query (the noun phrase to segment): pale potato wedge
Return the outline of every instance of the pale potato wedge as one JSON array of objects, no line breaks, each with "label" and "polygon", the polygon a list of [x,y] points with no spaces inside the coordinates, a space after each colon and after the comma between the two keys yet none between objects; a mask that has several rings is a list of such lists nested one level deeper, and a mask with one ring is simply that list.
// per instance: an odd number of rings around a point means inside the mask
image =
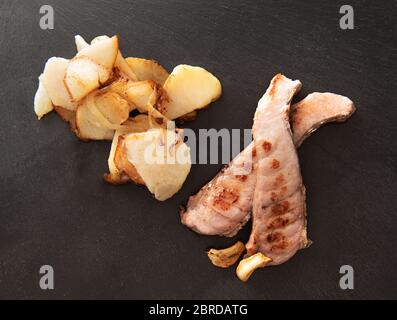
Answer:
[{"label": "pale potato wedge", "polygon": [[158,94],[157,96],[158,88],[155,82],[151,81],[140,81],[138,82],[128,82],[128,85],[126,93],[128,99],[131,103],[135,105],[138,110],[143,113],[148,112],[147,105],[149,104],[153,105],[157,102]]},{"label": "pale potato wedge", "polygon": [[130,103],[130,107],[131,111],[136,109],[136,106],[131,102],[129,100],[127,93],[130,82],[127,78],[120,77],[106,87],[102,89],[102,90],[119,94],[122,98],[126,99]]},{"label": "pale potato wedge", "polygon": [[128,160],[128,154],[126,149],[125,140],[125,136],[121,135],[118,138],[114,156],[114,163],[119,173],[119,177],[118,180],[113,177],[111,181],[120,181],[119,184],[129,180],[133,182],[138,185],[145,185],[144,181],[133,164]]},{"label": "pale potato wedge", "polygon": [[106,82],[111,75],[112,71],[103,67],[92,60],[88,58],[84,57],[78,57],[70,61],[65,77],[65,85],[71,97],[75,102],[79,101],[85,97],[90,93],[96,89],[100,87],[101,84]]},{"label": "pale potato wedge", "polygon": [[[94,102],[97,109],[105,118],[107,122],[114,126],[119,126],[126,121],[129,117],[130,108],[126,100],[125,100],[116,93],[112,92],[104,92],[98,91],[94,97]],[[112,126],[108,128],[113,128]]]},{"label": "pale potato wedge", "polygon": [[199,67],[195,67],[186,65],[180,65],[175,68],[164,85],[164,88],[168,96],[168,100],[165,104],[163,114],[169,119],[173,120],[178,118],[195,110],[201,109],[207,106],[212,102],[218,99],[221,95],[222,89],[220,81],[213,75],[204,69]]},{"label": "pale potato wedge", "polygon": [[117,93],[126,100],[128,101],[132,109],[130,110],[137,109],[142,113],[148,113],[148,104],[153,106],[160,102],[160,99],[163,94],[163,90],[153,81],[145,81],[133,82],[126,79],[120,79],[107,86],[105,90]]},{"label": "pale potato wedge", "polygon": [[54,109],[51,99],[50,99],[42,82],[42,74],[39,78],[39,86],[34,98],[34,108],[35,112],[38,117],[39,120],[44,116],[49,113]]},{"label": "pale potato wedge", "polygon": [[[145,132],[154,127],[158,128],[162,127],[152,120],[146,115],[139,115],[132,118],[130,118],[122,124],[116,132],[113,138],[111,149],[108,160],[109,174],[104,174],[104,179],[111,184],[123,184],[132,181],[138,184],[145,184],[135,170],[130,166],[134,166],[130,163],[125,163],[123,159],[126,159],[125,150],[122,143],[118,144],[119,137],[128,133]],[[117,152],[117,156],[118,166],[116,165],[115,160],[116,150]],[[129,172],[132,178],[127,175],[126,171]],[[123,148],[118,151],[117,148]],[[125,165],[127,169],[124,169]],[[120,170],[117,168],[120,167]]]},{"label": "pale potato wedge", "polygon": [[[124,163],[121,160],[120,156],[122,151],[121,148],[122,144],[121,142],[119,146],[119,137],[122,136],[122,132],[116,131],[113,138],[111,148],[109,155],[108,160],[109,173],[103,175],[105,181],[111,184],[118,185],[127,183],[131,181],[130,177],[126,174],[123,167]],[[116,151],[117,153],[117,163],[120,168],[120,171],[118,168],[115,161]]]},{"label": "pale potato wedge", "polygon": [[[95,91],[84,99],[81,103],[83,105],[87,108],[92,116],[93,122],[94,120],[96,124],[102,128],[112,130],[116,130],[119,128],[119,124],[114,124],[110,122],[104,114],[101,113],[97,107],[96,102],[96,96],[99,92]],[[112,110],[109,111],[112,112]]]},{"label": "pale potato wedge", "polygon": [[145,114],[141,114],[134,117],[130,118],[122,124],[118,130],[118,132],[119,132],[123,134],[138,132],[145,132],[151,129],[156,128],[164,128],[164,125],[160,124],[149,116]]},{"label": "pale potato wedge", "polygon": [[[119,50],[114,66],[123,76],[132,81],[138,81],[137,77],[123,56],[120,50]],[[109,39],[109,37],[105,35],[103,36],[99,36],[93,39],[91,43],[92,44],[101,41],[105,39]]]},{"label": "pale potato wedge", "polygon": [[129,57],[125,59],[139,81],[150,80],[156,81],[155,82],[162,86],[164,85],[166,81],[169,76],[169,72],[163,67],[155,61],[146,59]]},{"label": "pale potato wedge", "polygon": [[129,134],[125,136],[125,145],[128,161],[135,167],[137,172],[142,179],[149,190],[157,200],[164,201],[168,199],[180,190],[190,171],[191,167],[190,149],[183,141],[179,135],[173,131],[164,129],[152,129],[146,132]]},{"label": "pale potato wedge", "polygon": [[53,57],[48,60],[45,66],[41,81],[49,97],[54,105],[62,107],[73,111],[77,109],[77,104],[73,102],[65,86],[64,81],[67,69],[69,65],[69,60],[61,58]]},{"label": "pale potato wedge", "polygon": [[99,121],[91,111],[87,103],[81,103],[77,109],[76,116],[76,125],[77,133],[80,139],[85,140],[112,140],[115,131],[107,128]]},{"label": "pale potato wedge", "polygon": [[130,80],[135,82],[138,81],[138,78],[121,53],[120,50],[116,60],[115,67],[118,68],[122,75],[123,75],[126,77]]},{"label": "pale potato wedge", "polygon": [[118,37],[114,35],[114,37],[101,40],[94,43],[88,46],[83,48],[82,50],[77,53],[76,57],[83,57],[88,58],[96,63],[109,70],[112,70],[114,66],[119,50],[118,41]]},{"label": "pale potato wedge", "polygon": [[[150,121],[155,122],[154,125],[159,125],[166,128],[167,124],[171,124],[169,119],[166,118],[163,114],[159,112],[158,107],[157,108],[158,104],[157,102],[156,106],[155,108],[150,102],[147,105],[147,112],[150,117]],[[155,94],[154,92],[153,95]]]},{"label": "pale potato wedge", "polygon": [[[119,50],[114,66],[114,67],[118,69],[120,73],[128,79],[132,81],[138,81],[137,77],[123,56],[120,50]],[[97,43],[95,42],[101,41],[105,39],[109,39],[109,37],[104,35],[105,36],[100,36],[93,39],[91,43],[92,44]]]},{"label": "pale potato wedge", "polygon": [[77,37],[76,41],[81,49],[77,54],[75,58],[71,60],[64,79],[65,85],[73,101],[77,102],[81,100],[94,90],[100,87],[100,85],[106,83],[112,75],[115,62],[119,51],[118,48],[118,37],[114,36],[113,38],[107,38],[96,42],[88,46],[85,46],[85,40],[81,37]]},{"label": "pale potato wedge", "polygon": [[87,43],[83,37],[79,35],[76,35],[75,38],[75,43],[77,51],[78,52],[79,52],[90,45],[91,44]]}]

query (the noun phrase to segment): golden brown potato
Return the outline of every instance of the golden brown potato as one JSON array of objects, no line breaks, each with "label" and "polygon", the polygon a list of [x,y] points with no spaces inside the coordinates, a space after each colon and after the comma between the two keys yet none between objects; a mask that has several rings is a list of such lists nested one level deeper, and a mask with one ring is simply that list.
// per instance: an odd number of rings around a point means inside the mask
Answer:
[{"label": "golden brown potato", "polygon": [[[116,93],[105,91],[95,91],[85,98],[80,104],[79,109],[81,109],[79,113],[78,125],[80,136],[84,139],[92,139],[97,140],[108,139],[112,132],[119,129],[124,122],[128,120],[129,114],[129,106],[127,102]],[[110,139],[114,136],[112,135]]]},{"label": "golden brown potato", "polygon": [[81,100],[94,90],[100,87],[100,85],[106,83],[112,74],[114,65],[119,51],[118,48],[118,39],[116,35],[112,38],[108,38],[94,43],[82,49],[70,62],[67,68],[64,81],[66,87],[73,101],[77,102]]},{"label": "golden brown potato", "polygon": [[[123,76],[132,81],[138,81],[137,77],[123,56],[120,50],[119,50],[114,66]],[[100,36],[95,38],[94,38],[91,43],[92,44],[96,43],[96,42],[108,39],[110,38],[107,36]],[[76,36],[76,47],[79,49],[83,44],[83,43],[82,39],[78,38],[80,36]]]},{"label": "golden brown potato", "polygon": [[157,89],[156,84],[152,81],[145,81],[133,82],[128,80],[124,78],[120,78],[108,86],[104,90],[117,93],[123,98],[130,104],[130,111],[137,109],[143,113],[147,112],[147,105],[150,101],[153,104],[155,104],[157,100]]},{"label": "golden brown potato", "polygon": [[89,59],[109,70],[113,69],[117,56],[118,52],[119,44],[118,36],[114,36],[111,38],[103,39],[102,41],[98,41],[88,46],[83,48],[82,50],[77,53],[76,57],[79,58],[83,57]]},{"label": "golden brown potato", "polygon": [[163,125],[158,123],[156,120],[145,114],[141,114],[134,117],[130,118],[125,122],[123,124],[118,130],[120,133],[124,134],[138,132],[145,132],[153,128],[159,128],[164,127]]},{"label": "golden brown potato", "polygon": [[129,100],[133,105],[135,105],[140,112],[144,113],[148,112],[147,106],[148,104],[155,105],[157,101],[158,97],[158,88],[155,82],[147,80],[149,81],[129,82],[128,87],[126,93]]},{"label": "golden brown potato", "polygon": [[114,162],[116,167],[120,174],[120,181],[124,180],[123,174],[127,175],[133,182],[139,185],[145,185],[145,183],[139,174],[135,167],[128,159],[126,147],[124,142],[125,138],[119,135],[117,145],[114,156]]},{"label": "golden brown potato", "polygon": [[154,81],[160,85],[163,86],[169,75],[168,71],[155,61],[154,60],[150,60],[139,58],[135,58],[131,57],[125,59],[137,77],[139,81],[150,80]]},{"label": "golden brown potato", "polygon": [[173,120],[190,113],[195,110],[204,108],[221,96],[222,90],[220,81],[213,75],[204,69],[199,67],[195,67],[186,65],[180,65],[175,68],[164,85],[164,89],[167,93],[168,99],[167,103],[165,103],[163,113],[167,118]]},{"label": "golden brown potato", "polygon": [[112,71],[101,66],[97,64],[93,61],[87,58],[83,57],[81,58],[75,58],[70,61],[66,74],[64,82],[69,94],[74,101],[78,102],[86,96],[91,92],[98,88],[103,83],[107,81],[111,75]]},{"label": "golden brown potato", "polygon": [[160,128],[158,129],[152,129],[146,132],[140,133],[132,133],[125,136],[124,138],[128,162],[133,165],[147,187],[157,200],[164,201],[171,197],[180,190],[190,171],[191,167],[190,149],[183,141],[179,134],[173,131]]},{"label": "golden brown potato", "polygon": [[[122,146],[119,146],[119,137],[126,134],[136,132],[145,132],[154,127],[162,127],[155,122],[157,121],[150,120],[150,117],[146,115],[139,115],[132,118],[130,118],[126,121],[117,129],[113,138],[111,149],[108,160],[109,173],[104,175],[106,181],[112,184],[123,184],[131,181],[128,175],[124,171],[123,169],[120,171],[115,163],[115,155],[117,150],[119,159],[122,156],[121,155],[125,150],[122,149],[116,150]],[[128,163],[128,167],[126,171],[131,173],[135,183],[139,184],[143,184],[143,182],[135,172]],[[123,167],[121,161],[119,160],[119,166]]]},{"label": "golden brown potato", "polygon": [[79,105],[77,109],[76,116],[76,127],[79,138],[83,140],[113,140],[114,131],[103,126],[98,120],[92,112],[91,112],[87,103],[84,103]]},{"label": "golden brown potato", "polygon": [[129,117],[129,112],[130,112],[128,103],[116,93],[110,92],[98,92],[94,97],[94,102],[97,109],[106,119],[110,124],[118,126],[125,122]]},{"label": "golden brown potato", "polygon": [[[176,129],[170,117],[184,121],[192,121],[197,117],[197,109],[201,109],[220,96],[221,90],[219,82],[213,75],[201,68],[186,66],[178,66],[171,74],[155,61],[139,58],[124,58],[119,49],[119,40],[117,36],[112,37],[104,36],[97,37],[89,44],[80,36],[75,36],[77,54],[73,59],[51,58],[46,64],[35,98],[35,111],[39,118],[54,109],[60,117],[70,125],[72,131],[82,140],[113,140],[108,160],[109,173],[103,177],[110,183],[119,184],[132,181],[138,184],[144,184],[158,200],[163,201],[174,195],[181,187],[190,171],[191,165],[190,150],[183,140],[180,130]],[[146,161],[146,151],[155,146],[154,153],[162,161],[154,163]],[[134,109],[143,114],[133,118],[128,118]],[[167,90],[171,92],[171,97],[167,94]],[[169,161],[169,157],[177,159]],[[181,155],[184,161],[180,162]]]},{"label": "golden brown potato", "polygon": [[111,146],[110,155],[109,153],[108,161],[109,173],[103,175],[104,179],[104,180],[111,184],[117,185],[124,184],[130,181],[129,177],[118,169],[115,163],[115,157],[116,151],[118,147],[119,139],[121,133],[116,130],[115,134],[114,134]]},{"label": "golden brown potato", "polygon": [[104,90],[117,93],[129,103],[131,111],[137,108],[139,112],[148,114],[160,124],[167,123],[169,120],[162,114],[163,106],[168,100],[166,93],[156,82],[150,80],[135,82],[130,81],[122,77],[107,87],[102,90]]}]

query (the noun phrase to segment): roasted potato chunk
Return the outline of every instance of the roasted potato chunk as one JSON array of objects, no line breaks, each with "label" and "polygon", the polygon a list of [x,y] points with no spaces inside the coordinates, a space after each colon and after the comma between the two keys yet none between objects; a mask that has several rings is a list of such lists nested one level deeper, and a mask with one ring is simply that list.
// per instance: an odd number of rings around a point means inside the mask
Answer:
[{"label": "roasted potato chunk", "polygon": [[163,114],[169,119],[173,120],[190,113],[196,110],[201,109],[207,106],[212,102],[216,100],[221,96],[222,88],[219,80],[214,76],[203,68],[184,65],[180,65],[174,69],[164,85],[164,89],[167,93],[168,99],[164,106],[164,110]]},{"label": "roasted potato chunk", "polygon": [[180,190],[190,171],[191,167],[190,149],[183,142],[178,134],[173,131],[160,128],[158,129],[152,129],[146,132],[129,134],[125,136],[125,143],[128,161],[135,167],[137,172],[149,190],[157,200],[164,201],[168,199]]},{"label": "roasted potato chunk", "polygon": [[156,62],[157,61],[131,57],[126,59],[128,64],[133,71],[139,81],[150,80],[154,81],[160,85],[163,86],[169,76],[168,71]]}]

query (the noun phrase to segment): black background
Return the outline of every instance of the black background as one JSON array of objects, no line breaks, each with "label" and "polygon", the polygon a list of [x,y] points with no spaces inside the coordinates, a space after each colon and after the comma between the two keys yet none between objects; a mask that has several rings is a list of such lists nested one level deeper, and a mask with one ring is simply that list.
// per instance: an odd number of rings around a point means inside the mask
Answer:
[{"label": "black background", "polygon": [[[144,1],[30,1],[0,0],[0,144],[0,298],[91,298],[194,299],[397,298],[396,254],[397,234],[396,210],[397,168],[396,128],[397,118],[396,79],[396,1],[347,1],[355,10],[355,30],[342,31],[339,27],[341,1],[185,1],[148,0]],[[153,199],[146,189],[130,185],[115,187],[102,182],[101,175],[107,171],[108,142],[83,143],[70,133],[66,125],[53,113],[39,122],[33,111],[33,98],[45,61],[52,56],[72,57],[75,53],[74,34],[82,34],[88,41],[99,34],[119,34],[124,55],[156,59],[169,70],[181,63],[203,66],[218,76],[224,87],[223,97],[207,110],[201,111],[197,120],[185,125],[196,130],[200,128],[250,128],[257,103],[275,73],[281,72],[304,83],[300,98],[313,91],[330,91],[348,96],[355,102],[358,111],[347,123],[329,125],[316,132],[299,150],[302,172],[308,192],[308,232],[314,243],[309,249],[301,251],[286,264],[256,272],[248,283],[243,284],[235,276],[235,269],[223,270],[212,267],[203,251],[210,246],[222,247],[233,243],[235,239],[197,236],[179,223],[178,206],[216,174],[222,165],[195,165],[183,189],[171,200],[161,203]],[[339,288],[339,267],[345,264],[353,265],[355,272],[355,290],[345,292]],[[46,263],[55,268],[55,290],[50,292],[39,289],[39,268]],[[55,8],[55,30],[41,31],[39,7],[48,3]],[[246,240],[249,234],[248,226],[235,238]]]}]

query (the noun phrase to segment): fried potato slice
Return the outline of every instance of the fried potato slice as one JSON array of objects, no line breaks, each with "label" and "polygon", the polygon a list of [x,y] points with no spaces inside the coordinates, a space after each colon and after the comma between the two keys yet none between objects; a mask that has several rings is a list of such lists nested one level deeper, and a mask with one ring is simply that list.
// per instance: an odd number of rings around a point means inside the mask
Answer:
[{"label": "fried potato slice", "polygon": [[129,180],[133,181],[136,185],[145,185],[144,181],[133,164],[128,160],[128,154],[126,148],[125,141],[125,137],[119,134],[116,141],[116,146],[114,150],[114,155],[113,159],[115,168],[111,169],[114,173],[109,175],[110,179],[105,179],[109,182],[116,184],[121,184],[129,181]]},{"label": "fried potato slice", "polygon": [[127,100],[131,107],[131,111],[134,109],[138,109],[142,113],[148,113],[150,106],[155,106],[160,109],[162,108],[162,104],[164,104],[164,96],[165,94],[161,87],[156,84],[155,82],[150,80],[144,81],[133,82],[126,79],[121,78],[110,85],[106,88],[107,91],[111,91],[117,93],[126,100]]},{"label": "fried potato slice", "polygon": [[[126,60],[123,56],[120,50],[119,50],[114,66],[116,68],[121,72],[121,74],[127,78],[132,81],[138,81],[138,78]],[[110,38],[107,36],[100,36],[95,38],[94,38],[91,43],[92,44],[96,43],[96,42],[104,40]],[[77,45],[77,40],[76,42],[76,47]]]},{"label": "fried potato slice", "polygon": [[109,78],[111,74],[111,70],[107,69],[90,59],[85,57],[79,58],[74,58],[70,63],[67,70],[65,78],[65,84],[67,88],[70,95],[74,101],[79,101],[96,89],[100,87],[101,84],[106,82]]},{"label": "fried potato slice", "polygon": [[149,116],[145,114],[141,114],[134,117],[130,118],[125,122],[123,124],[118,130],[119,132],[123,134],[132,133],[145,132],[151,129],[156,128],[162,128],[165,126],[162,124],[160,124]]},{"label": "fried potato slice", "polygon": [[208,251],[208,257],[214,266],[216,266],[222,268],[228,268],[236,263],[245,250],[245,245],[240,241],[239,241],[230,247],[222,250],[212,249]]},{"label": "fried potato slice", "polygon": [[78,106],[76,114],[76,127],[77,133],[79,138],[83,140],[113,140],[114,130],[106,128],[91,111],[92,109],[86,101]]},{"label": "fried potato slice", "polygon": [[[133,164],[125,162],[126,156],[126,151],[122,142],[119,145],[119,137],[129,133],[145,132],[154,127],[160,128],[160,126],[147,115],[139,115],[129,119],[121,125],[114,135],[108,161],[109,173],[104,175],[104,179],[111,184],[123,184],[131,181],[130,176],[132,177],[132,181],[138,184],[144,184],[142,179],[133,167]],[[117,153],[117,159],[115,159],[116,151]],[[129,172],[129,175],[125,174]]]},{"label": "fried potato slice", "polygon": [[109,70],[112,70],[114,66],[119,50],[119,42],[117,36],[113,36],[112,38],[108,38],[97,41],[88,46],[83,48],[82,50],[77,53],[76,58],[80,58],[83,57],[88,58],[93,61],[97,64]]},{"label": "fried potato slice", "polygon": [[[152,80],[160,85],[164,85],[165,82],[169,75],[168,71],[155,61],[139,58],[129,58],[125,59],[122,54],[120,49],[114,66],[127,78],[132,81],[136,82],[137,81]],[[75,36],[75,40],[77,51],[84,49],[85,47],[89,45],[80,35]],[[99,36],[93,39],[91,44],[110,38],[104,35],[105,36]]]},{"label": "fried potato slice", "polygon": [[[119,138],[122,134],[120,132],[116,131],[113,137],[111,148],[109,155],[108,160],[109,173],[104,174],[103,178],[107,182],[111,184],[118,185],[127,183],[131,180],[130,179],[127,174],[126,175],[123,171],[122,165],[120,162],[119,165],[121,169],[120,171],[116,165],[115,160],[116,151],[121,152],[117,150],[119,147]],[[119,158],[120,156],[118,153],[118,157],[117,159],[119,162]]]},{"label": "fried potato slice", "polygon": [[[113,71],[113,67],[117,57],[118,51],[118,39],[116,35],[112,38],[109,38],[98,41],[86,47],[79,51],[74,59],[72,59],[67,69],[64,82],[67,89],[73,101],[79,101],[106,82],[111,76]],[[84,45],[81,39],[80,45]]]},{"label": "fried potato slice", "polygon": [[169,72],[157,62],[153,60],[149,60],[141,58],[128,57],[130,58],[126,58],[126,61],[137,77],[138,81],[151,80],[155,81],[159,85],[163,86],[169,76]]},{"label": "fried potato slice", "polygon": [[83,37],[79,35],[76,35],[75,38],[75,43],[77,51],[77,53],[79,52],[90,45],[91,44],[87,43]]},{"label": "fried potato slice", "polygon": [[201,109],[207,106],[212,102],[216,100],[221,96],[222,88],[220,81],[213,75],[204,69],[199,67],[195,67],[186,65],[180,65],[175,68],[165,83],[164,88],[168,96],[168,100],[165,104],[163,114],[169,119],[173,120],[190,113],[195,110]]},{"label": "fried potato slice", "polygon": [[180,190],[190,171],[191,167],[190,149],[183,141],[178,133],[173,131],[159,128],[161,129],[152,129],[146,132],[129,134],[124,137],[128,161],[135,167],[137,172],[142,179],[149,190],[155,197],[158,201],[165,201],[171,197]]},{"label": "fried potato slice", "polygon": [[128,82],[128,85],[126,93],[128,99],[140,112],[144,113],[148,112],[147,106],[149,102],[152,105],[156,104],[158,97],[158,88],[155,82],[151,81],[141,81],[137,82]]},{"label": "fried potato slice", "polygon": [[100,127],[104,129],[114,130],[118,130],[129,118],[130,108],[128,102],[115,92],[104,90],[97,90],[86,97],[81,103],[89,111],[93,121]]},{"label": "fried potato slice", "polygon": [[42,74],[39,78],[39,86],[34,98],[34,108],[35,112],[38,117],[39,120],[44,116],[49,113],[54,109],[51,99],[50,99],[46,90],[42,82]]},{"label": "fried potato slice", "polygon": [[94,95],[94,103],[96,108],[106,120],[105,124],[109,129],[113,129],[117,128],[129,118],[129,114],[130,110],[129,106],[126,100],[125,100],[116,93],[112,92],[102,92],[100,91]]},{"label": "fried potato slice", "polygon": [[116,60],[115,67],[118,68],[122,75],[123,75],[129,79],[130,80],[135,82],[138,81],[138,77],[137,77],[132,69],[123,56],[119,50],[119,52]]},{"label": "fried potato slice", "polygon": [[64,81],[67,69],[69,65],[69,60],[61,58],[53,57],[47,61],[45,66],[41,81],[49,97],[54,105],[62,107],[72,111],[76,110],[77,104],[73,102],[65,86]]}]

